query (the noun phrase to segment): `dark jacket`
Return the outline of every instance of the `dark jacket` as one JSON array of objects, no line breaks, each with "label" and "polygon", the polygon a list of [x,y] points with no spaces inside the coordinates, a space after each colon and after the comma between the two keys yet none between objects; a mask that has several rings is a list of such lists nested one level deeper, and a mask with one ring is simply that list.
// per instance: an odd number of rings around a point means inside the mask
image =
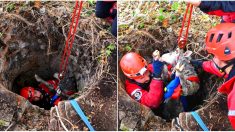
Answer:
[{"label": "dark jacket", "polygon": [[199,6],[200,10],[210,15],[214,15],[221,16],[222,18],[222,22],[235,22],[235,1],[202,1]]}]

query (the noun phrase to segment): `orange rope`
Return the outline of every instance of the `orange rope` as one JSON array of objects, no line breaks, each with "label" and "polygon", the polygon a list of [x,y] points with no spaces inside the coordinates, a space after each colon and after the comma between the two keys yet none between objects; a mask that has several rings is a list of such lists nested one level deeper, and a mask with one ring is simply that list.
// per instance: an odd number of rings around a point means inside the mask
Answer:
[{"label": "orange rope", "polygon": [[[185,12],[183,20],[181,29],[179,34],[178,41],[178,45],[180,48],[184,48],[186,45],[188,37],[188,33],[191,20],[193,6],[194,5],[188,4],[186,10],[186,12]],[[186,20],[189,8],[190,8],[189,17],[187,21],[188,21],[186,29],[186,33],[185,36],[182,36],[183,31],[185,22]]]},{"label": "orange rope", "polygon": [[73,44],[77,28],[79,20],[82,7],[83,1],[80,1],[79,5],[78,2],[79,1],[76,1],[73,13],[72,20],[70,24],[70,29],[68,35],[68,39],[67,37],[66,44],[64,50],[63,55],[61,59],[59,75],[61,75],[58,77],[62,80],[67,70],[67,68],[69,57],[71,53],[71,51]]}]

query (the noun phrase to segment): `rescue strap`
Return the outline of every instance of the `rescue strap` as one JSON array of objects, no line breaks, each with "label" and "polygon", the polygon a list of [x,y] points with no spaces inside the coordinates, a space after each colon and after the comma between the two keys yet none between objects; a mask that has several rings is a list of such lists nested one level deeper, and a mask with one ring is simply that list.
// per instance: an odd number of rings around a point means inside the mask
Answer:
[{"label": "rescue strap", "polygon": [[194,111],[190,113],[192,114],[192,115],[197,122],[204,131],[210,131],[208,129],[200,117],[197,112]]},{"label": "rescue strap", "polygon": [[52,105],[53,105],[55,101],[59,98],[59,95],[56,94],[51,98],[50,103]]},{"label": "rescue strap", "polygon": [[183,106],[184,112],[187,112],[188,110],[188,103],[186,97],[187,96],[180,96],[180,101],[181,101]]},{"label": "rescue strap", "polygon": [[70,102],[73,107],[77,113],[81,118],[86,125],[89,129],[91,131],[95,131],[93,127],[91,125],[84,113],[81,109],[77,102],[73,99],[74,100],[70,100]]}]

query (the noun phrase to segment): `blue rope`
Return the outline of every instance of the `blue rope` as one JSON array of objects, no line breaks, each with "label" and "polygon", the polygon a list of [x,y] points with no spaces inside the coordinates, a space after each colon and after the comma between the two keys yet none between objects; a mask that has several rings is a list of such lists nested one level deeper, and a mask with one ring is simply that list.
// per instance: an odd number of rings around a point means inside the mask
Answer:
[{"label": "blue rope", "polygon": [[81,118],[89,129],[91,131],[95,131],[93,127],[91,125],[87,118],[81,109],[77,102],[73,99],[74,100],[70,100],[70,102],[73,107],[77,113]]},{"label": "blue rope", "polygon": [[56,93],[51,99],[50,102],[51,105],[55,104],[54,103],[59,97]]},{"label": "blue rope", "polygon": [[197,122],[204,131],[210,131],[208,129],[200,117],[197,113],[198,112],[191,112],[192,115]]}]

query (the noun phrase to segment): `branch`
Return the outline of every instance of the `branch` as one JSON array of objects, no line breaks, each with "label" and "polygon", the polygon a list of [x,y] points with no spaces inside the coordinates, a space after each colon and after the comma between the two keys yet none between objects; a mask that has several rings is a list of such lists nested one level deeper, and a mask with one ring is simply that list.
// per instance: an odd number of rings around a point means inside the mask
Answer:
[{"label": "branch", "polygon": [[20,20],[21,21],[22,21],[28,25],[29,26],[36,26],[34,24],[28,21],[24,18],[21,16],[16,14],[6,13],[5,12],[7,18],[8,17],[14,17]]}]

